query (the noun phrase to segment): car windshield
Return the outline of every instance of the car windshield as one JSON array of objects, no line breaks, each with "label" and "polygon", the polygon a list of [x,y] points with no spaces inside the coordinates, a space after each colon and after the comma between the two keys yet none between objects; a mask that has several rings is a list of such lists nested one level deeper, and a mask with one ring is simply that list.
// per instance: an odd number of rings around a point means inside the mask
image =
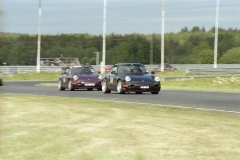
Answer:
[{"label": "car windshield", "polygon": [[118,73],[121,74],[144,74],[148,73],[146,67],[144,65],[140,64],[122,64],[119,66]]},{"label": "car windshield", "polygon": [[85,67],[75,67],[77,68],[72,68],[71,73],[74,74],[90,73],[94,73],[95,72],[93,68]]}]

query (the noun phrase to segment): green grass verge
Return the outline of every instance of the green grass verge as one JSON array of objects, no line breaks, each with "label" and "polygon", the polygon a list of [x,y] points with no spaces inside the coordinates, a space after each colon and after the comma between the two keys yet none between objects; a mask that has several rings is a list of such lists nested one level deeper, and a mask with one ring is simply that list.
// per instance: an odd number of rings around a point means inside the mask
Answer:
[{"label": "green grass verge", "polygon": [[214,160],[223,159],[240,160],[240,116],[237,114],[209,111],[203,111],[192,109],[183,109],[171,107],[162,107],[153,105],[133,104],[95,100],[89,100],[70,98],[60,98],[37,96],[11,95],[5,95],[0,95],[1,117],[1,152],[0,159],[14,160],[71,159],[76,159],[103,160],[107,159],[122,160],[150,160],[157,159],[171,160],[175,159],[180,160],[190,160],[195,159]]},{"label": "green grass verge", "polygon": [[55,81],[59,79],[60,75],[60,73],[49,73],[45,72],[37,73],[33,72],[35,73],[18,74],[11,76],[4,76],[3,79],[5,81],[27,81],[25,80],[32,81],[43,80],[50,81],[55,80]]},{"label": "green grass verge", "polygon": [[240,93],[240,77],[232,77],[224,78],[219,77],[215,78],[206,78],[202,79],[186,78],[181,78],[176,80],[166,81],[164,79],[161,81],[163,90],[181,90],[198,91],[202,91],[221,92]]}]

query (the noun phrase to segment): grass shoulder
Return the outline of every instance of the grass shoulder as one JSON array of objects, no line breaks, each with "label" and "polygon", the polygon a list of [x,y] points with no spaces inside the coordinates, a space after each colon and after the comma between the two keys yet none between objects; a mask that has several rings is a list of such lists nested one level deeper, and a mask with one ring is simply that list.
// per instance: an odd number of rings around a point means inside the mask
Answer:
[{"label": "grass shoulder", "polygon": [[169,107],[143,104],[135,104],[119,102],[112,102],[100,100],[90,100],[75,98],[62,98],[39,96],[15,95],[7,95],[1,94],[1,110],[4,111],[1,116],[1,134],[2,138],[1,145],[1,159],[12,159],[13,154],[18,155],[18,159],[49,159],[55,159],[61,157],[65,159],[160,159],[180,159],[197,159],[239,159],[240,151],[239,147],[240,141],[240,118],[238,114],[209,111],[203,111],[194,109]]}]

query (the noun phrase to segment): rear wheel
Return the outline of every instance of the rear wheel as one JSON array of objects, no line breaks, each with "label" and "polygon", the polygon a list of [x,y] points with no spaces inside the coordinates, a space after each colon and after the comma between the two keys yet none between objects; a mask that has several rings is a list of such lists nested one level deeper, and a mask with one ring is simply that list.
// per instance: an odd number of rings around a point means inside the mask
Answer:
[{"label": "rear wheel", "polygon": [[105,79],[102,81],[102,92],[105,93],[110,93],[112,91],[108,88],[107,83]]},{"label": "rear wheel", "polygon": [[142,94],[142,92],[134,92],[137,94]]},{"label": "rear wheel", "polygon": [[88,91],[92,91],[94,89],[92,88],[87,88]]},{"label": "rear wheel", "polygon": [[66,89],[62,86],[62,82],[63,81],[59,80],[58,85],[59,90],[62,91]]},{"label": "rear wheel", "polygon": [[123,91],[122,84],[121,80],[119,80],[117,84],[117,92],[120,94],[125,94],[125,91]]},{"label": "rear wheel", "polygon": [[74,89],[72,85],[72,81],[70,80],[69,79],[68,88],[70,91],[74,91]]}]

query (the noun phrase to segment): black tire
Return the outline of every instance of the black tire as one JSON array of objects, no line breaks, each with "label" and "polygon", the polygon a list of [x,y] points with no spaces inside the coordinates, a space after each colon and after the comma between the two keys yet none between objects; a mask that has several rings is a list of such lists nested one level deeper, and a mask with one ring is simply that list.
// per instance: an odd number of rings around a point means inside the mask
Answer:
[{"label": "black tire", "polygon": [[66,89],[62,86],[62,82],[63,81],[59,80],[58,84],[58,88],[61,92],[62,91]]},{"label": "black tire", "polygon": [[135,92],[135,94],[142,94],[142,92]]},{"label": "black tire", "polygon": [[92,88],[87,88],[88,91],[92,91],[94,89]]},{"label": "black tire", "polygon": [[68,84],[68,88],[70,91],[74,91],[74,89],[71,83],[73,82],[70,80],[69,80]]},{"label": "black tire", "polygon": [[119,80],[117,84],[117,92],[120,94],[125,94],[125,91],[123,91],[122,84],[121,80]]},{"label": "black tire", "polygon": [[98,91],[102,91],[102,88],[97,88]]},{"label": "black tire", "polygon": [[158,94],[159,92],[160,91],[156,92],[150,92],[153,94]]},{"label": "black tire", "polygon": [[108,88],[106,80],[104,79],[102,82],[102,92],[105,93],[111,93],[111,90]]}]

